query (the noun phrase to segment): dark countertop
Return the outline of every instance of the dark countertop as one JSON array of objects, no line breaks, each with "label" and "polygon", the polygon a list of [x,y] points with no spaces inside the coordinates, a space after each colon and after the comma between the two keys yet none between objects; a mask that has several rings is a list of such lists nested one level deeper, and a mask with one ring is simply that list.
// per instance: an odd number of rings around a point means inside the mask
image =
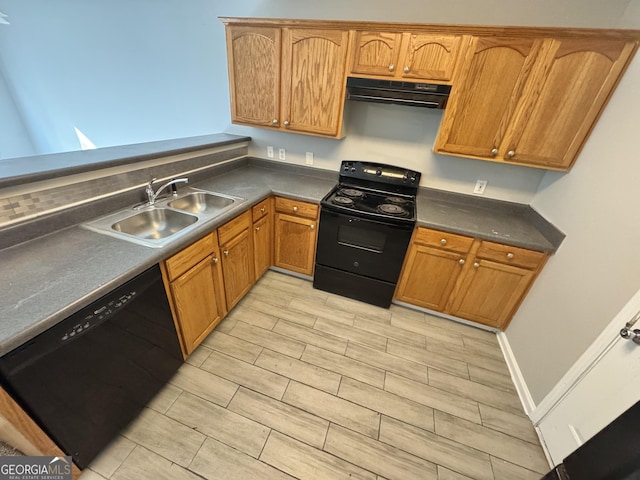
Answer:
[{"label": "dark countertop", "polygon": [[203,149],[209,146],[216,147],[239,142],[243,140],[250,141],[250,137],[244,137],[227,134],[213,134],[200,136],[101,148],[93,150],[82,150],[0,160],[0,188],[43,180],[126,164],[131,162],[154,158],[160,153],[164,155],[173,155]]},{"label": "dark countertop", "polygon": [[[0,272],[6,288],[0,289],[0,356],[5,354],[94,301],[153,265],[167,258],[220,225],[272,194],[318,203],[337,182],[337,173],[258,160],[238,161],[238,167],[192,186],[246,199],[221,216],[204,222],[188,235],[160,249],[145,247],[73,226],[0,251]],[[419,225],[487,239],[553,253],[565,236],[528,206],[422,188],[417,200]]]}]

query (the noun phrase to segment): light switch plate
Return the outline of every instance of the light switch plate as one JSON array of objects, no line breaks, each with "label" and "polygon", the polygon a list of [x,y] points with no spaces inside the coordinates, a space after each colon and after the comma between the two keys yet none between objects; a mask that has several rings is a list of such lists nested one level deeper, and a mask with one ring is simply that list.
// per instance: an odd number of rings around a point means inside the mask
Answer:
[{"label": "light switch plate", "polygon": [[306,165],[313,165],[313,163],[314,157],[313,152],[306,152]]},{"label": "light switch plate", "polygon": [[280,148],[279,151],[279,159],[281,160],[285,160],[286,158],[286,153],[284,148]]},{"label": "light switch plate", "polygon": [[267,154],[268,158],[274,158],[274,151],[273,146],[267,146]]}]

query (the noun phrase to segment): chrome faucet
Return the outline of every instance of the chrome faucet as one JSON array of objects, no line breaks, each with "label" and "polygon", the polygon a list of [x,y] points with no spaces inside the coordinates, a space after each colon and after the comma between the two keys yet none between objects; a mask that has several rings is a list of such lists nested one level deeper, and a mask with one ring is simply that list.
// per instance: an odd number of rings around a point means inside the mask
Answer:
[{"label": "chrome faucet", "polygon": [[153,178],[146,186],[146,192],[148,200],[147,205],[154,205],[156,200],[162,191],[169,187],[178,183],[188,183],[188,178],[181,178],[173,179],[161,186],[158,190],[154,192],[153,183],[157,178]]}]

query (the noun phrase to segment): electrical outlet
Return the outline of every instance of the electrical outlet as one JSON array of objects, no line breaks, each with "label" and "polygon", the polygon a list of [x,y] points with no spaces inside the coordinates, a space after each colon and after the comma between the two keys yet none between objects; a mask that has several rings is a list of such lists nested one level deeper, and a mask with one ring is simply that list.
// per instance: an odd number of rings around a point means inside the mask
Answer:
[{"label": "electrical outlet", "polygon": [[281,160],[285,160],[286,158],[286,152],[284,148],[280,148],[279,151],[279,159]]},{"label": "electrical outlet", "polygon": [[474,194],[483,195],[488,182],[485,180],[477,180],[473,191]]},{"label": "electrical outlet", "polygon": [[314,157],[313,152],[306,152],[306,165],[313,165],[313,161]]},{"label": "electrical outlet", "polygon": [[273,146],[267,146],[267,154],[268,158],[274,158],[274,151]]}]

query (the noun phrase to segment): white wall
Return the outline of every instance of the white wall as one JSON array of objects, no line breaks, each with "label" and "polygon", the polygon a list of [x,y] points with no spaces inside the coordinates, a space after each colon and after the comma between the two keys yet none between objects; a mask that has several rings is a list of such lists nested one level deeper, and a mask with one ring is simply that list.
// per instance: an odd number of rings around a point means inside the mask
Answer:
[{"label": "white wall", "polygon": [[6,84],[0,69],[0,159],[34,155],[36,152],[34,148],[21,116],[14,102],[13,97]]},{"label": "white wall", "polygon": [[[550,260],[508,329],[507,336],[534,399],[538,404],[640,287],[640,164],[638,130],[640,123],[640,56],[636,55],[571,172],[565,176],[550,172],[546,174],[532,204],[545,217],[560,227],[567,235],[560,249]],[[635,0],[621,20],[621,26],[640,28],[640,1]]]}]

